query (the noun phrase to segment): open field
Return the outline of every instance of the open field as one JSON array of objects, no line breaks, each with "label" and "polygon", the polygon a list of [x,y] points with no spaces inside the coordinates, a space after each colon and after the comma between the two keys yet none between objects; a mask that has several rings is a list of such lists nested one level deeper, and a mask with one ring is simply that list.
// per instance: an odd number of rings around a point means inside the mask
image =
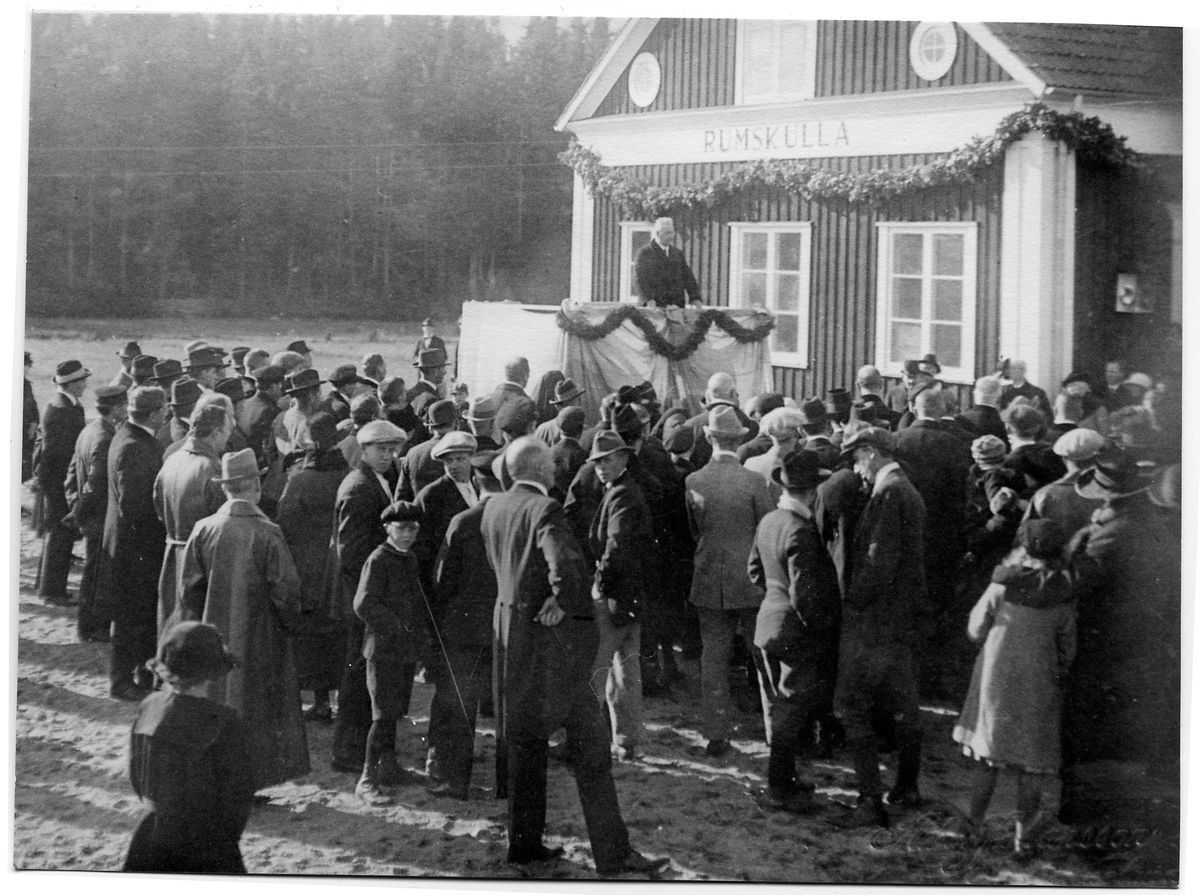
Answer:
[{"label": "open field", "polygon": [[[703,756],[697,662],[684,662],[688,679],[671,698],[646,699],[645,758],[613,767],[619,796],[634,846],[648,854],[671,856],[670,880],[697,881],[1160,886],[1179,884],[1178,791],[1146,778],[1103,781],[1121,787],[1138,800],[1138,832],[1055,827],[1039,854],[1020,863],[1009,855],[1014,813],[1013,782],[1001,780],[984,843],[968,846],[955,831],[954,808],[965,804],[970,765],[950,737],[958,706],[924,705],[925,752],[921,784],[927,803],[924,811],[894,812],[891,831],[842,832],[826,823],[855,794],[848,752],[814,764],[818,793],[830,806],[822,815],[800,818],[762,808],[756,798],[765,783],[767,756],[761,716],[750,704],[740,713],[732,757],[716,760]],[[118,870],[140,809],[125,774],[127,735],[136,707],[107,698],[107,646],[75,642],[73,610],[48,606],[33,594],[40,545],[30,529],[31,494],[20,489],[21,512],[15,726],[14,866],[19,869]],[[483,721],[476,740],[475,789],[466,803],[431,796],[419,785],[399,790],[396,806],[369,809],[353,797],[355,777],[329,769],[331,727],[308,725],[311,773],[269,791],[273,801],[253,815],[242,846],[251,873],[581,880],[594,878],[586,832],[568,767],[550,762],[548,841],[566,848],[566,860],[519,871],[505,864],[504,805],[492,799],[495,739],[489,721]],[[409,327],[257,323],[188,320],[102,323],[31,321],[25,345],[33,352],[39,403],[49,397],[54,362],[76,356],[96,373],[95,386],[116,372],[116,353],[128,338],[140,338],[144,350],[180,358],[184,342],[201,337],[229,348],[240,343],[279,351],[294,338],[308,338],[322,374],[341,362],[357,362],[369,347],[407,373],[417,329]],[[418,682],[400,758],[410,768],[422,768],[431,688]],[[69,588],[76,591],[81,563],[76,563]]]}]

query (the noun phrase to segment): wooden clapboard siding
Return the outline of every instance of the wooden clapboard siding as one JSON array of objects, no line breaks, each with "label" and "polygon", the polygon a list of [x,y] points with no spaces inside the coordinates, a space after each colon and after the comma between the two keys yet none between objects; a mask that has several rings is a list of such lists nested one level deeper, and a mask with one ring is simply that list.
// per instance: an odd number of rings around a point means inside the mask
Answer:
[{"label": "wooden clapboard siding", "polygon": [[[916,75],[909,62],[909,42],[918,22],[874,21],[821,21],[818,28],[815,96],[826,97],[904,90],[924,90],[1012,80],[1001,67],[957,25],[958,49],[950,70],[939,81],[925,81]],[[736,19],[661,19],[645,42],[642,50],[655,54],[662,70],[662,85],[654,102],[646,108],[635,108],[628,95],[628,69],[622,73],[595,113],[594,117],[733,105],[736,55]]]},{"label": "wooden clapboard siding", "polygon": [[[774,189],[754,188],[714,209],[689,210],[675,215],[681,246],[710,304],[725,306],[729,304],[731,221],[810,221],[812,225],[809,343],[810,365],[807,369],[775,368],[775,386],[785,394],[799,398],[839,386],[850,387],[857,367],[874,360],[877,238],[876,221],[975,221],[979,224],[977,274],[976,351],[977,374],[994,369],[998,359],[1001,188],[1004,169],[997,164],[970,186],[935,190],[890,201],[876,208],[837,201],[807,201]],[[595,245],[592,301],[619,301],[620,251],[620,216],[609,201],[599,197],[595,204]],[[629,168],[634,175],[661,186],[709,179],[729,167],[731,163],[698,163]],[[813,164],[829,170],[859,172],[925,163],[937,158],[933,154],[815,160]]]}]

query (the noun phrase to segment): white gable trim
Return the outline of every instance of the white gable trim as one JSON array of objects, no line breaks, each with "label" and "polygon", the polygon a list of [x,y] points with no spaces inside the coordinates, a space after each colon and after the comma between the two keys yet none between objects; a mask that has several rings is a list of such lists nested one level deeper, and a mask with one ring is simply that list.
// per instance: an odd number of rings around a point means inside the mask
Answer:
[{"label": "white gable trim", "polygon": [[635,56],[660,20],[659,18],[630,18],[622,28],[555,124],[555,130],[562,131],[573,120],[591,117]]},{"label": "white gable trim", "polygon": [[1001,66],[1006,73],[1025,86],[1033,93],[1035,98],[1041,98],[1046,90],[1047,84],[1035,75],[1031,69],[1023,62],[983,23],[958,22],[957,24]]}]

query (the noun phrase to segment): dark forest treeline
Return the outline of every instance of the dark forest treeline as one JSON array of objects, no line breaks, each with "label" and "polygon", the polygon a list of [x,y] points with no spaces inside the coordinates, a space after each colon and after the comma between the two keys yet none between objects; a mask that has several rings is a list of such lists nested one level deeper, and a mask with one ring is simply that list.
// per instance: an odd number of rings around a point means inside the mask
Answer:
[{"label": "dark forest treeline", "polygon": [[555,158],[567,141],[552,125],[610,40],[605,19],[559,26],[553,18],[532,19],[523,40],[509,48],[493,20],[481,17],[75,14],[33,15],[29,145],[27,306],[29,313],[156,314],[188,299],[215,314],[258,316],[280,313],[412,318],[434,310],[452,314],[462,299],[561,300],[567,293],[572,176]]}]

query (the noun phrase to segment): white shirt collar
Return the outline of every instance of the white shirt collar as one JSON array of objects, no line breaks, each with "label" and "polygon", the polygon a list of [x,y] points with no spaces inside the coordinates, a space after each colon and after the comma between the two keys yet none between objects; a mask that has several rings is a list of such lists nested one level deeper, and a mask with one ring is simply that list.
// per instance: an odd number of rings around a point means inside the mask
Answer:
[{"label": "white shirt collar", "polygon": [[479,502],[479,498],[473,486],[470,482],[466,483],[459,482],[452,479],[460,493],[469,507],[473,506]]},{"label": "white shirt collar", "polygon": [[872,496],[876,495],[881,489],[886,479],[894,472],[899,471],[900,468],[898,463],[894,461],[882,467],[876,474],[872,490]]},{"label": "white shirt collar", "polygon": [[149,427],[145,425],[137,423],[130,419],[128,421],[131,425],[141,429],[153,437],[157,437],[157,432]]},{"label": "white shirt collar", "polygon": [[737,460],[737,452],[725,450],[714,445],[712,452],[712,458],[716,458],[722,456],[728,456]]},{"label": "white shirt collar", "polygon": [[543,495],[548,497],[549,495],[547,486],[539,482],[525,479],[514,480],[514,487],[517,485],[526,485],[536,489]]},{"label": "white shirt collar", "polygon": [[386,478],[381,474],[372,469],[371,471],[375,474],[383,490],[390,496],[392,493],[391,488]]},{"label": "white shirt collar", "polygon": [[65,396],[72,405],[76,407],[81,406],[81,401],[63,388],[59,388],[58,390],[61,395]]}]

